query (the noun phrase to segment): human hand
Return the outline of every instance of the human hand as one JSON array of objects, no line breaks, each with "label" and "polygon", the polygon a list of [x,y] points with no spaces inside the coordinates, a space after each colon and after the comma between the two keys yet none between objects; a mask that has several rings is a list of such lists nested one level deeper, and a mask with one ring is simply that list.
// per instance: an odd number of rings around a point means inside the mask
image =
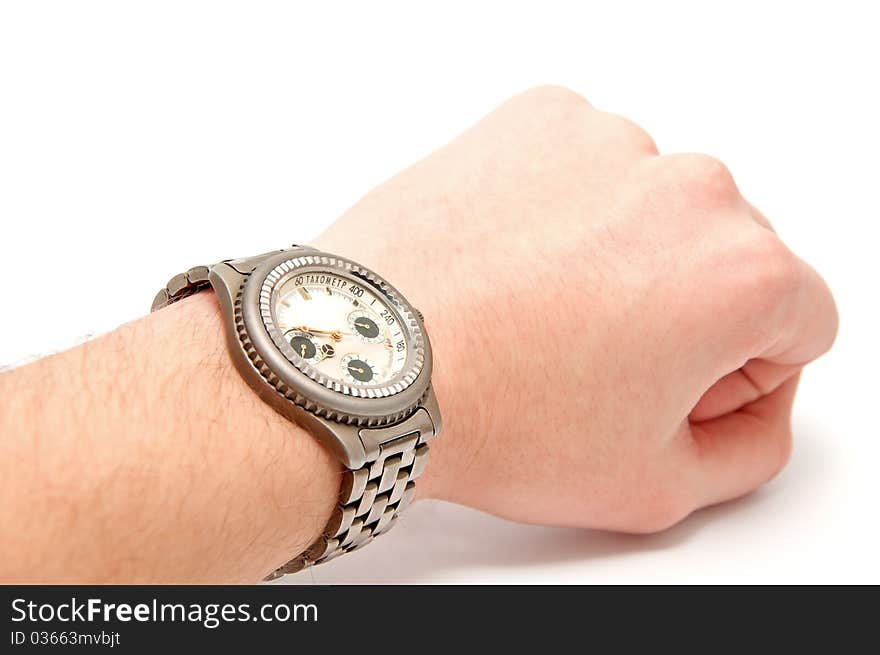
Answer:
[{"label": "human hand", "polygon": [[380,271],[423,311],[435,351],[434,384],[444,412],[444,435],[432,445],[433,457],[419,495],[447,499],[520,521],[642,532],[667,528],[697,508],[746,494],[774,476],[785,464],[791,448],[790,414],[800,369],[831,347],[838,325],[834,302],[822,279],[784,245],[765,218],[741,196],[725,166],[705,155],[658,155],[650,136],[629,121],[597,110],[569,90],[536,88],[509,101],[455,141],[373,191],[316,241],[318,247],[352,257]]}]

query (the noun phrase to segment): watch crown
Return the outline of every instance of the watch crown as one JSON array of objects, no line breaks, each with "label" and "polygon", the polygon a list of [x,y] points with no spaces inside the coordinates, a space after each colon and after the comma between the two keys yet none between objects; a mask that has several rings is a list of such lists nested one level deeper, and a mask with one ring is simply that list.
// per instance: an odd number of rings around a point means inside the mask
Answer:
[{"label": "watch crown", "polygon": [[420,320],[420,321],[424,322],[424,316],[420,309],[414,308],[415,313],[416,313]]}]

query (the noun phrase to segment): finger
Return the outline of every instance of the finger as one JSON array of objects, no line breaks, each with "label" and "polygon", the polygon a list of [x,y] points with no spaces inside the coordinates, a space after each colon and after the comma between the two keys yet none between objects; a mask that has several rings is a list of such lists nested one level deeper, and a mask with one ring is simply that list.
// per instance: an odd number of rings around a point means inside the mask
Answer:
[{"label": "finger", "polygon": [[[750,219],[772,234],[757,240],[764,245],[756,251],[751,262],[747,260],[742,263],[744,278],[749,279],[750,269],[757,268],[758,274],[749,280],[749,293],[754,298],[762,298],[768,302],[743,303],[743,308],[750,316],[752,326],[766,338],[758,344],[761,349],[742,353],[743,360],[764,359],[771,363],[795,367],[802,366],[818,357],[830,348],[836,336],[839,321],[834,299],[825,281],[812,267],[792,253],[778,237],[769,219],[746,199],[741,197]],[[756,365],[756,382],[761,376],[769,375],[766,384],[773,386],[786,377],[790,369],[774,371],[772,367]],[[741,388],[746,380],[733,381]]]},{"label": "finger", "polygon": [[700,388],[695,389],[694,405],[713,385],[751,360],[763,360],[774,364],[798,367],[811,362],[830,348],[837,334],[838,316],[833,297],[824,280],[808,265],[797,257],[772,233],[756,226],[751,228],[752,234],[743,238],[746,245],[738,245],[736,254],[720,260],[714,273],[715,283],[700,305],[702,316],[716,317],[710,330],[705,333],[706,355],[710,358],[700,375]]},{"label": "finger", "polygon": [[704,505],[713,504],[741,496],[752,491],[775,476],[787,462],[791,449],[791,411],[800,374],[794,374],[772,392],[734,412],[706,421],[691,423],[690,428],[700,472],[701,487],[698,491]]},{"label": "finger", "polygon": [[809,265],[795,257],[793,266],[796,270],[795,281],[788,293],[779,300],[779,311],[776,324],[769,323],[768,328],[775,331],[768,346],[756,356],[777,364],[804,365],[817,358],[830,348],[836,337],[839,321],[836,305],[830,290],[821,276]]},{"label": "finger", "polygon": [[785,381],[801,369],[799,365],[778,364],[760,359],[754,359],[749,361],[741,368],[723,377],[706,391],[691,412],[688,419],[694,422],[706,421],[736,411],[760,398],[773,392]]}]

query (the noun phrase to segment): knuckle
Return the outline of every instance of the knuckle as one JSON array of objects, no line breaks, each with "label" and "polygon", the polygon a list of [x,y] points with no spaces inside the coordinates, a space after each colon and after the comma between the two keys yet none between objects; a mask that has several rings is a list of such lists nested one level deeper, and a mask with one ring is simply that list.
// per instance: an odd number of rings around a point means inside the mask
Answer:
[{"label": "knuckle", "polygon": [[773,232],[754,225],[744,237],[742,232],[735,234],[726,233],[724,246],[713,258],[712,276],[716,283],[707,307],[709,315],[726,315],[731,322],[730,335],[739,334],[738,346],[751,352],[762,352],[777,335],[775,326],[784,318],[801,284],[802,273],[799,261]]},{"label": "knuckle", "polygon": [[569,110],[586,110],[592,107],[590,103],[582,96],[576,92],[566,87],[557,85],[541,85],[529,89],[521,94],[520,98],[529,102],[529,103],[539,105],[545,108],[550,107],[557,107]]},{"label": "knuckle", "polygon": [[756,231],[756,236],[750,239],[745,247],[740,250],[737,264],[745,273],[748,286],[772,300],[789,295],[799,285],[801,274],[799,261],[783,242],[772,231],[760,229]]},{"label": "knuckle", "polygon": [[660,180],[701,203],[722,204],[738,198],[739,192],[731,172],[723,162],[709,155],[693,153],[662,156],[657,160],[661,171]]},{"label": "knuckle", "polygon": [[718,159],[708,155],[700,154],[696,154],[688,156],[688,161],[690,165],[690,178],[700,187],[709,190],[717,189],[724,190],[736,189],[734,178],[726,165]]},{"label": "knuckle", "polygon": [[647,131],[635,122],[621,115],[607,112],[600,112],[602,119],[607,127],[609,132],[615,136],[615,140],[630,147],[628,148],[656,155],[658,151],[656,144],[653,139]]},{"label": "knuckle", "polygon": [[573,143],[581,139],[591,115],[595,113],[588,101],[570,89],[558,86],[539,86],[528,90],[513,99],[509,104],[514,119],[508,124],[517,130],[518,142],[546,151],[551,149],[558,157],[570,150]]}]

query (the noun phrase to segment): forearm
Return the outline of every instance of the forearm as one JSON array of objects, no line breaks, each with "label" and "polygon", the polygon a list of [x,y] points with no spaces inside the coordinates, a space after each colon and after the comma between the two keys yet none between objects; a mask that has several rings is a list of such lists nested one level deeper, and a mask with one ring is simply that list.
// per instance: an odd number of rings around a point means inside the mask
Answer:
[{"label": "forearm", "polygon": [[0,579],[6,581],[253,582],[303,549],[319,534],[331,511],[339,488],[339,464],[308,434],[270,409],[242,380],[228,358],[219,310],[211,293],[202,293],[79,347],[0,376],[0,392],[4,400],[0,415],[0,534]]}]

